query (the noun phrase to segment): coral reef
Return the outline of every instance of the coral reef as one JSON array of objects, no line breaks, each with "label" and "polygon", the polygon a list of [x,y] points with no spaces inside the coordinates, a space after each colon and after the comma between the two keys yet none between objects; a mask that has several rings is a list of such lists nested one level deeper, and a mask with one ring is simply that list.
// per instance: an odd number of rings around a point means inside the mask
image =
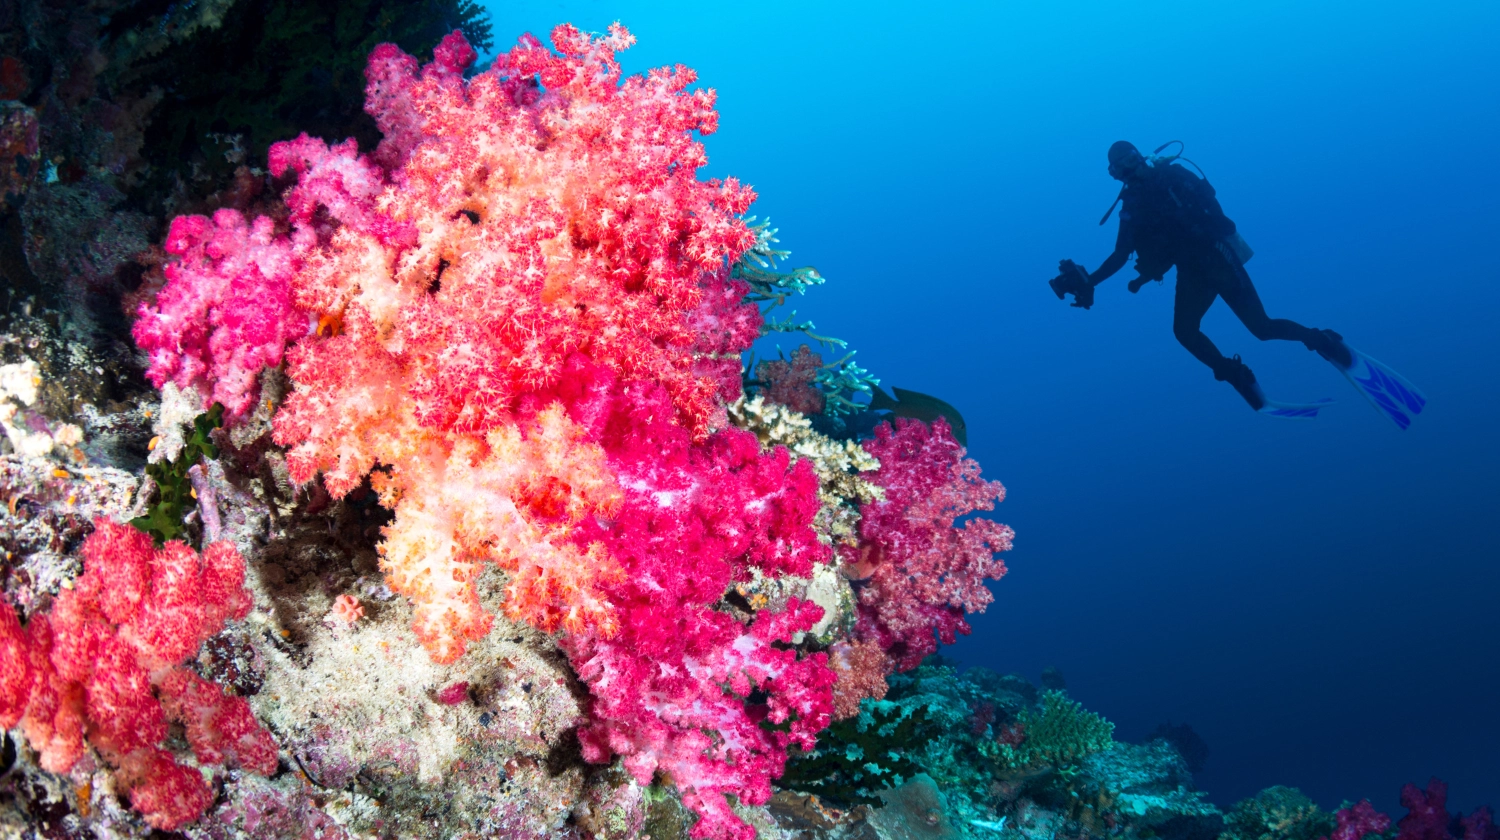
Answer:
[{"label": "coral reef", "polygon": [[[898,639],[854,638],[857,600],[833,548],[861,552],[860,509],[886,500],[885,486],[915,487],[924,471],[942,475],[937,511],[903,501],[886,519],[917,534],[933,555],[957,540],[966,572],[1008,530],[952,529],[953,520],[999,495],[940,444],[886,467],[857,442],[826,439],[799,413],[740,396],[740,356],[764,327],[749,285],[734,274],[764,242],[741,217],[754,194],[736,183],[695,179],[715,119],[712,91],[693,91],[685,68],[623,79],[613,54],[633,41],[622,27],[596,38],[559,26],[551,52],[528,36],[481,75],[464,77],[475,52],[458,32],[444,39],[425,68],[390,44],[374,49],[367,70],[367,108],[384,137],[371,154],[304,136],[269,146],[269,172],[289,188],[257,216],[231,208],[175,218],[167,232],[161,282],[144,290],[133,332],[162,396],[150,470],[158,502],[138,523],[164,537],[228,538],[252,556],[257,611],[203,653],[225,667],[313,785],[352,792],[321,808],[344,829],[395,828],[440,797],[449,816],[425,827],[469,823],[526,836],[560,830],[573,811],[609,830],[670,818],[657,786],[687,809],[692,836],[749,838],[774,824],[764,809],[791,749],[809,751],[831,720],[839,675],[845,710],[881,691]],[[242,797],[205,818],[221,827],[293,821],[310,806],[285,787],[233,781]],[[541,710],[502,711],[506,671],[526,657],[506,644],[548,652],[562,696]],[[416,642],[427,651],[423,697],[367,689]],[[987,602],[974,592],[920,592],[946,623]],[[499,765],[516,787],[445,796],[465,779]],[[623,800],[593,782],[612,761],[631,777]],[[340,646],[379,650],[383,658],[352,668]],[[863,673],[830,667],[826,645],[853,655]],[[194,404],[224,408],[195,421],[192,436],[179,434]],[[333,545],[307,527],[332,514]],[[334,688],[331,667],[350,683],[347,697]],[[412,702],[427,708],[427,725],[409,716]],[[729,427],[729,408],[754,433]],[[403,619],[414,635],[391,637]]]}]

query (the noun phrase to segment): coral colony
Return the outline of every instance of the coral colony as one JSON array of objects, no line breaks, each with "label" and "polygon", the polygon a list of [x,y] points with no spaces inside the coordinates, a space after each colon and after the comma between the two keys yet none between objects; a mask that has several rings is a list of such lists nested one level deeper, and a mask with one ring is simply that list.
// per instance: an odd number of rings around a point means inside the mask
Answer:
[{"label": "coral colony", "polygon": [[[1391,821],[1364,802],[1330,815],[1276,787],[1224,817],[1193,788],[1185,756],[1207,754],[1185,725],[1145,745],[1115,743],[1112,725],[1069,698],[1057,673],[1046,690],[975,667],[962,675],[934,653],[990,603],[1013,532],[982,516],[1005,496],[955,440],[947,420],[895,418],[855,435],[856,394],[875,382],[847,357],[828,365],[806,345],[780,361],[744,362],[757,337],[812,328],[766,317],[778,302],[823,279],[809,268],[778,275],[773,230],[746,217],[756,193],[734,179],[699,180],[716,99],[681,65],[624,78],[615,55],[634,41],[621,25],[594,36],[560,25],[549,49],[529,35],[475,75],[475,51],[458,31],[441,40],[427,65],[389,43],[369,54],[365,108],[383,137],[374,151],[305,135],[270,145],[266,172],[280,200],[243,200],[170,220],[160,276],[139,296],[132,331],[158,390],[132,422],[155,424],[148,475],[89,465],[80,428],[56,424],[33,408],[43,376],[33,360],[3,367],[5,420],[13,452],[0,461],[12,525],[29,515],[30,542],[8,542],[6,600],[0,600],[0,726],[13,730],[4,797],[46,836],[144,836],[150,828],[189,837],[809,837],[1100,836],[1354,840],[1388,833]],[[1487,810],[1450,822],[1441,781],[1407,788],[1400,840],[1498,840]]]}]

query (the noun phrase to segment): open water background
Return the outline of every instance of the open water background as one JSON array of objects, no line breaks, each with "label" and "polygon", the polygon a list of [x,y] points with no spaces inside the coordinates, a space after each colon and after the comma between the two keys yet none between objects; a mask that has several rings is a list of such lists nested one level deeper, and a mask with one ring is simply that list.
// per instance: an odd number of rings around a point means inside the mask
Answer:
[{"label": "open water background", "polygon": [[[1436,774],[1451,783],[1450,811],[1500,803],[1500,451],[1494,438],[1500,406],[1500,262],[1500,60],[1500,4],[1489,2],[844,3],[490,0],[498,47],[566,20],[591,31],[621,20],[640,40],[622,59],[628,72],[682,62],[720,93],[721,131],[707,140],[711,176],[735,175],[756,187],[796,264],[814,264],[830,281],[796,308],[851,345],[883,383],[941,395],[966,415],[972,455],[1011,491],[997,516],[1019,532],[994,604],[949,655],[1034,679],[1047,664],[1061,667],[1076,698],[1117,723],[1117,737],[1137,740],[1163,721],[1191,723],[1213,750],[1198,784],[1223,806],[1272,784],[1295,785],[1327,807],[1364,796],[1399,816],[1398,787]],[[1335,330],[1420,385],[1431,403],[1405,434],[1374,413],[1334,369],[1298,345],[1256,342],[1219,302],[1203,327],[1225,353],[1241,353],[1273,399],[1339,401],[1313,423],[1261,418],[1174,342],[1170,329],[1172,280],[1127,294],[1128,268],[1105,285],[1088,313],[1059,303],[1044,284],[1065,256],[1094,269],[1112,248],[1116,225],[1096,225],[1119,186],[1105,174],[1105,149],[1118,138],[1151,148],[1181,138],[1257,254],[1248,268],[1271,315]]]}]

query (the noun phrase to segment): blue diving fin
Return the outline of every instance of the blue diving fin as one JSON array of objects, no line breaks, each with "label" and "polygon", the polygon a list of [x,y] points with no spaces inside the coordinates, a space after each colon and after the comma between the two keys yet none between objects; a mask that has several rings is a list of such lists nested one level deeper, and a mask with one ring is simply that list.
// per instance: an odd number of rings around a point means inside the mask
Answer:
[{"label": "blue diving fin", "polygon": [[[1236,356],[1231,360],[1226,360],[1227,369],[1221,378],[1227,380],[1256,412],[1269,416],[1290,419],[1314,419],[1322,409],[1333,403],[1330,398],[1310,403],[1287,403],[1269,399],[1248,368]],[[1216,373],[1216,378],[1220,378],[1220,374]]]},{"label": "blue diving fin", "polygon": [[1335,366],[1372,404],[1378,411],[1389,418],[1399,428],[1404,430],[1410,426],[1414,417],[1422,412],[1427,400],[1417,388],[1395,371],[1344,342],[1352,357],[1349,367]]},{"label": "blue diving fin", "polygon": [[1326,398],[1312,403],[1286,403],[1275,401],[1265,398],[1262,393],[1263,404],[1257,412],[1270,416],[1291,419],[1313,419],[1317,417],[1320,410],[1332,404],[1334,400]]}]

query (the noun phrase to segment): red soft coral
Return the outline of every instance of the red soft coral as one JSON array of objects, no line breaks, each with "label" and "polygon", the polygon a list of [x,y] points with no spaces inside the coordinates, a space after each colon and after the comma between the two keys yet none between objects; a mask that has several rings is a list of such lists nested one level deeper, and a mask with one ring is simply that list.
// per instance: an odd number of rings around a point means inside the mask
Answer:
[{"label": "red soft coral", "polygon": [[995,555],[1012,547],[1013,530],[989,519],[974,518],[955,528],[955,521],[973,512],[991,510],[1005,495],[1001,483],[979,479],[979,464],[967,458],[942,417],[930,427],[918,421],[898,417],[894,430],[886,423],[876,428],[875,437],[862,445],[882,464],[871,480],[884,489],[884,498],[861,506],[859,566],[871,571],[869,581],[860,591],[858,630],[863,638],[876,640],[895,660],[900,671],[916,667],[924,657],[936,651],[938,643],[952,644],[956,634],[969,634],[965,613],[982,611],[994,598],[983,581],[1002,577],[1006,567]]},{"label": "red soft coral", "polygon": [[830,649],[830,664],[838,677],[833,692],[834,720],[843,720],[859,715],[863,699],[882,700],[888,691],[887,677],[894,668],[892,661],[875,641],[857,640],[836,642]]},{"label": "red soft coral", "polygon": [[17,720],[45,770],[65,774],[82,754],[86,739],[115,767],[118,781],[150,825],[170,832],[199,818],[213,797],[197,770],[179,764],[159,745],[166,739],[169,720],[181,723],[199,763],[235,764],[267,776],[277,768],[277,748],[243,699],[225,696],[220,688],[181,667],[207,637],[219,631],[226,620],[243,618],[251,608],[249,593],[243,588],[244,562],[230,543],[212,544],[200,555],[178,541],[155,550],[149,537],[134,528],[100,519],[82,548],[85,572],[58,596],[50,613],[34,615],[23,632],[11,607],[0,603],[0,659],[6,666],[0,688],[0,724],[11,725]]},{"label": "red soft coral", "polygon": [[820,355],[812,351],[808,345],[803,344],[795,351],[790,359],[763,361],[756,366],[756,376],[763,384],[762,393],[768,401],[780,404],[806,415],[822,414],[827,398],[816,386],[816,380],[823,363]]}]

